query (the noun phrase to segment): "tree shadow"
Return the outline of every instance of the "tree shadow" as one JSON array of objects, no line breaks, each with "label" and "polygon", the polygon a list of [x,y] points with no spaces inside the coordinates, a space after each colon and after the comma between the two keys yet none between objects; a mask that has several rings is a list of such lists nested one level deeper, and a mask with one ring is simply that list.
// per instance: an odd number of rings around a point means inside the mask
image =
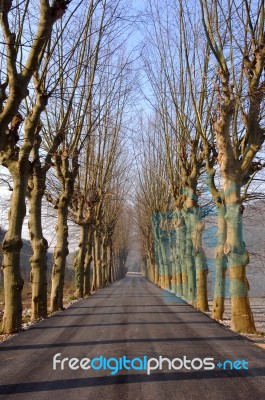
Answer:
[{"label": "tree shadow", "polygon": [[233,340],[237,341],[241,338],[235,335],[231,335],[227,336],[223,336],[219,337],[215,336],[211,337],[203,336],[205,337],[184,337],[162,338],[139,338],[123,339],[101,340],[86,341],[82,342],[54,343],[33,344],[19,345],[4,345],[0,347],[0,352],[12,350],[33,350],[45,348],[71,347],[89,346],[102,345],[108,345],[110,346],[115,344],[130,343],[146,343],[181,342],[200,342],[204,343],[208,341],[228,341]]},{"label": "tree shadow", "polygon": [[141,321],[137,322],[133,321],[135,322],[131,322],[109,323],[87,324],[65,325],[43,326],[33,326],[32,329],[41,329],[39,330],[45,329],[70,328],[92,327],[117,326],[121,326],[142,325],[176,325],[189,323],[190,324],[200,324],[211,323],[211,321],[192,321],[160,322],[143,322]]},{"label": "tree shadow", "polygon": [[97,387],[138,383],[179,381],[200,380],[231,378],[231,379],[240,378],[244,379],[247,377],[252,378],[265,376],[265,368],[252,368],[251,371],[241,370],[231,370],[233,371],[225,370],[197,371],[182,371],[162,373],[154,373],[150,375],[137,373],[105,376],[55,380],[49,381],[29,382],[16,384],[2,385],[0,387],[0,394],[17,394],[39,392],[47,392],[56,390],[79,389],[84,388]]}]

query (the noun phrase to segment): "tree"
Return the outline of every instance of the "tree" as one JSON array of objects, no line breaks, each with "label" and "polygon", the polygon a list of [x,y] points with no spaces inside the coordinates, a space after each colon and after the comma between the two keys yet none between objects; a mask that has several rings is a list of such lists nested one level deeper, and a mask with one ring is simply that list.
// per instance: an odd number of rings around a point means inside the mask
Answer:
[{"label": "tree", "polygon": [[265,84],[263,74],[265,62],[264,7],[264,2],[249,3],[245,0],[239,10],[235,1],[227,3],[214,1],[210,4],[202,0],[201,5],[204,29],[207,39],[211,49],[211,53],[217,64],[217,73],[218,79],[216,87],[215,110],[213,117],[213,129],[217,144],[218,160],[222,182],[223,197],[226,209],[225,214],[227,229],[224,250],[227,257],[230,275],[230,287],[232,307],[232,328],[237,331],[254,332],[255,327],[248,296],[248,282],[246,276],[246,269],[249,259],[243,238],[243,221],[242,188],[248,179],[259,166],[255,158],[259,152],[264,141],[264,128],[262,124],[264,89]]},{"label": "tree", "polygon": [[[64,98],[61,96],[59,100],[57,96],[63,77],[71,75],[74,65],[79,62],[78,55],[80,51],[87,41],[87,37],[95,5],[91,2],[86,15],[79,25],[80,29],[78,35],[73,31],[70,23],[73,19],[73,16],[69,17],[65,22],[56,27],[53,38],[49,41],[47,52],[34,77],[34,82],[36,90],[41,89],[43,93],[49,93],[50,103],[46,105],[45,110],[46,120],[44,115],[39,120],[36,127],[34,144],[31,153],[31,164],[27,195],[29,200],[29,229],[33,254],[30,260],[31,264],[32,305],[31,310],[31,319],[33,320],[47,316],[47,284],[46,269],[47,271],[46,259],[48,243],[43,235],[42,222],[42,204],[43,198],[46,188],[46,177],[48,172],[52,166],[52,158],[63,141],[66,130],[67,118],[65,118],[64,123],[59,129],[52,131],[48,141],[46,139],[46,148],[44,149],[42,143],[42,136],[47,137],[45,133],[45,125],[47,130],[51,119],[50,115],[55,102],[60,110],[63,106]],[[61,51],[62,46],[68,49],[63,55]],[[69,109],[73,106],[70,100]],[[27,103],[27,109],[30,113],[30,108]],[[30,101],[34,101],[31,96]]]},{"label": "tree", "polygon": [[[31,113],[27,115],[25,121],[21,112],[22,101],[30,94],[28,88],[32,78],[36,73],[43,57],[48,43],[52,35],[53,26],[57,20],[61,18],[65,12],[70,1],[55,1],[51,7],[47,1],[39,1],[39,19],[37,25],[32,27],[31,32],[36,32],[29,35],[27,25],[30,20],[30,15],[33,11],[28,1],[13,9],[11,1],[2,1],[0,10],[1,24],[4,41],[2,55],[1,88],[0,99],[0,162],[11,172],[13,183],[13,189],[10,206],[8,231],[3,242],[3,259],[5,294],[5,311],[3,321],[3,331],[9,333],[18,331],[21,325],[22,313],[21,293],[23,286],[23,280],[20,273],[20,251],[22,246],[21,231],[26,210],[25,203],[26,192],[30,168],[30,155],[39,126],[39,120],[48,100],[48,94],[42,92],[40,87],[36,93],[36,100],[32,107]],[[25,45],[22,41],[27,34],[27,51],[23,52]],[[20,130],[23,122],[23,137],[19,138]]]},{"label": "tree", "polygon": [[[164,144],[171,190],[174,198],[177,221],[176,227],[185,226],[185,229],[178,230],[182,237],[185,232],[185,249],[178,245],[182,253],[180,257],[182,262],[178,258],[176,273],[179,281],[180,273],[179,266],[183,264],[183,275],[184,293],[187,299],[204,311],[208,310],[207,293],[207,278],[208,268],[204,251],[202,247],[202,233],[204,227],[200,217],[201,209],[199,202],[199,191],[200,179],[203,171],[204,161],[202,146],[202,140],[199,133],[199,121],[204,120],[203,122],[207,127],[207,118],[203,119],[205,111],[204,100],[204,88],[207,75],[201,74],[200,63],[194,65],[192,74],[190,68],[190,58],[195,58],[198,40],[197,32],[189,32],[194,39],[195,49],[190,49],[187,44],[186,34],[182,13],[182,8],[173,6],[169,3],[162,9],[157,3],[149,2],[149,10],[150,30],[147,40],[148,46],[153,49],[149,54],[145,51],[144,63],[147,76],[151,84],[155,100],[153,106],[160,122],[159,127],[164,138]],[[194,90],[191,79],[200,86]],[[203,69],[207,70],[207,59]],[[180,19],[180,27],[175,25]],[[199,68],[199,74],[195,71]]]},{"label": "tree", "polygon": [[[65,131],[62,142],[53,158],[58,182],[60,187],[59,192],[48,196],[57,210],[57,243],[54,252],[54,263],[52,277],[51,303],[50,310],[55,311],[63,306],[63,290],[65,265],[68,252],[68,226],[67,221],[70,205],[72,209],[71,214],[75,222],[79,224],[81,231],[80,250],[75,261],[77,295],[83,295],[84,263],[86,259],[86,278],[89,274],[88,267],[91,261],[91,255],[84,253],[88,243],[86,239],[88,228],[92,221],[90,217],[94,211],[90,210],[95,206],[91,202],[91,195],[102,196],[104,191],[101,179],[106,179],[112,164],[117,146],[121,120],[124,104],[124,99],[127,95],[126,87],[121,86],[119,80],[123,80],[124,70],[127,64],[120,59],[120,43],[114,38],[128,27],[121,26],[120,21],[124,11],[118,0],[115,4],[105,0],[101,2],[91,2],[91,11],[89,10],[84,32],[84,38],[78,52],[78,66],[75,70],[70,88],[68,88],[63,79],[60,86],[61,98],[69,96],[68,103],[64,102],[58,109],[53,126],[49,125],[49,137],[51,137],[54,127],[59,131]],[[80,159],[85,169],[78,177]],[[94,176],[90,172],[91,167],[96,177],[93,182],[89,182],[89,177]],[[111,62],[118,63],[118,68],[114,72]],[[60,53],[61,61],[65,50],[61,46]],[[95,248],[96,244],[95,236],[97,231],[93,229],[94,238],[93,242]]]},{"label": "tree", "polygon": [[170,260],[167,256],[165,245],[165,241],[161,240],[160,233],[161,214],[172,210],[172,197],[169,188],[169,181],[163,143],[156,125],[154,121],[147,121],[146,124],[142,121],[139,129],[142,133],[139,142],[139,147],[135,151],[140,152],[138,170],[139,181],[136,194],[136,202],[138,233],[143,252],[146,256],[146,275],[155,283],[166,289],[171,289],[171,271],[169,266]]}]

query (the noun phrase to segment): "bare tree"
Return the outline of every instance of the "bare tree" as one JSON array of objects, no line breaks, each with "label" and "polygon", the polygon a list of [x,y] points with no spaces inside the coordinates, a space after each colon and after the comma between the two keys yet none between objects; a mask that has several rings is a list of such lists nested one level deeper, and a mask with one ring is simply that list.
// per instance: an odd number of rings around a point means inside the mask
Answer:
[{"label": "bare tree", "polygon": [[250,2],[244,1],[239,9],[235,0],[228,3],[215,1],[210,4],[203,0],[201,4],[203,21],[206,36],[211,49],[211,53],[217,64],[217,73],[218,79],[216,87],[215,112],[213,116],[213,129],[217,144],[218,162],[222,179],[222,187],[226,210],[225,217],[227,225],[227,232],[224,250],[228,260],[230,275],[230,285],[232,308],[232,328],[237,331],[254,332],[255,327],[248,296],[248,282],[246,276],[246,265],[250,262],[243,238],[243,221],[242,188],[247,179],[256,169],[260,168],[257,157],[264,141],[264,128],[262,121],[264,110],[264,65],[265,61],[264,6],[264,1]]},{"label": "bare tree", "polygon": [[138,169],[139,181],[136,196],[137,222],[140,242],[146,255],[147,271],[147,276],[154,282],[164,288],[171,289],[171,271],[169,265],[169,260],[166,254],[165,244],[160,236],[161,214],[172,210],[172,197],[169,188],[166,159],[162,142],[158,129],[154,122],[150,121],[145,124],[142,121],[140,129],[143,134],[139,141],[140,145],[135,152],[140,152]]},{"label": "bare tree", "polygon": [[[39,18],[37,23],[29,32],[27,24],[31,20],[30,16],[33,10],[28,1],[22,3],[18,6],[13,7],[12,1],[2,1],[0,10],[1,18],[1,25],[4,41],[2,55],[1,87],[0,104],[0,161],[11,173],[13,181],[13,189],[10,207],[9,220],[9,226],[3,242],[3,249],[4,257],[3,261],[5,292],[5,311],[3,321],[3,331],[7,333],[18,331],[21,325],[22,312],[21,293],[23,286],[23,280],[20,273],[20,251],[22,246],[21,231],[26,210],[25,199],[29,173],[31,164],[29,159],[35,137],[38,133],[40,116],[46,105],[49,97],[48,93],[43,93],[39,86],[36,92],[36,100],[32,107],[31,111],[24,120],[21,111],[22,102],[29,94],[28,88],[32,78],[37,72],[52,34],[53,24],[63,16],[70,1],[54,1],[51,7],[47,1],[39,1]],[[27,46],[22,42],[27,37]],[[23,122],[23,132],[19,130]]]},{"label": "bare tree", "polygon": [[[144,57],[145,69],[153,90],[155,101],[153,105],[160,121],[160,129],[164,138],[170,186],[175,202],[175,207],[177,219],[176,228],[185,226],[185,231],[182,227],[178,232],[183,237],[185,232],[185,249],[181,248],[182,252],[181,256],[183,268],[183,292],[186,297],[201,310],[208,310],[207,293],[207,277],[208,269],[205,255],[202,245],[202,234],[204,226],[201,220],[201,206],[199,202],[199,187],[204,165],[204,155],[202,147],[202,140],[199,133],[199,121],[204,119],[203,124],[207,125],[207,118],[204,118],[205,108],[204,103],[204,91],[206,76],[201,73],[201,64],[193,65],[193,72],[190,68],[190,58],[195,58],[198,40],[198,32],[189,32],[194,39],[194,49],[189,48],[187,40],[187,34],[183,28],[182,8],[169,3],[162,9],[158,3],[149,2],[149,18],[151,27],[147,39],[147,46],[151,48],[150,55],[146,51]],[[195,75],[192,79],[201,86],[193,92],[194,88],[191,83],[191,75]],[[207,59],[202,67],[207,71]],[[180,272],[178,266],[177,270],[178,280]],[[179,27],[175,21],[180,21]],[[199,68],[199,74],[195,70]],[[180,265],[179,259],[176,264]]]}]

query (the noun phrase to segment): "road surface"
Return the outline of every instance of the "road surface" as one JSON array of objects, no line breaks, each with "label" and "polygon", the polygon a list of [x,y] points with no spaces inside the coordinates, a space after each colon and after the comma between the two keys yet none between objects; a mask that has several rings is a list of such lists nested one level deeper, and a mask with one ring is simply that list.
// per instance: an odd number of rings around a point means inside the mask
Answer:
[{"label": "road surface", "polygon": [[[70,399],[117,400],[204,400],[228,400],[233,399],[260,400],[265,399],[265,351],[213,321],[206,315],[197,311],[179,299],[155,286],[142,277],[131,276],[115,283],[85,300],[75,303],[67,309],[39,323],[8,341],[0,345],[0,387],[1,399],[36,399],[66,400]],[[93,369],[88,363],[97,358],[93,365],[99,367],[103,359],[124,357],[128,360],[138,359],[134,364],[135,370],[123,369],[115,373],[114,369]],[[152,370],[148,375],[144,361],[155,357],[158,361],[160,356],[168,358],[169,362],[163,361],[161,370]],[[214,358],[214,369],[205,370],[200,361],[193,358]],[[173,364],[176,369],[169,369],[172,359],[176,359]],[[115,361],[108,361],[110,366],[117,366]],[[64,358],[68,358],[64,363],[64,370],[60,362]],[[56,354],[57,362],[53,370],[53,361]],[[150,361],[150,365],[154,367],[157,361]],[[80,368],[80,361],[83,366],[88,369]]]}]

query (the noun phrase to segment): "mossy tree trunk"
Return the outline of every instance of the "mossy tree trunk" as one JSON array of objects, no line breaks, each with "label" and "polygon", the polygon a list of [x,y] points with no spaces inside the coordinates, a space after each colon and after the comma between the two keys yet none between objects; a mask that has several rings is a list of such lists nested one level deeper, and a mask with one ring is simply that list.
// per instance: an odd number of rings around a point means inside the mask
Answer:
[{"label": "mossy tree trunk", "polygon": [[248,252],[247,252],[243,238],[243,209],[240,193],[240,186],[236,180],[234,181],[224,179],[223,185],[226,202],[226,212],[225,216],[227,227],[227,236],[224,248],[228,261],[230,281],[231,307],[231,325],[232,329],[238,332],[243,332],[254,333],[256,330],[248,294],[249,286],[246,274],[246,267],[249,262]]},{"label": "mossy tree trunk", "polygon": [[155,260],[155,256],[152,247],[146,250],[147,258],[149,266],[149,278],[153,283],[158,284],[158,269]]},{"label": "mossy tree trunk", "polygon": [[167,255],[166,249],[168,237],[166,232],[160,232],[159,239],[160,250],[161,258],[161,262],[163,266],[163,288],[167,290],[171,290],[170,273],[170,260]]},{"label": "mossy tree trunk", "polygon": [[177,230],[178,238],[177,236],[177,241],[178,255],[179,263],[181,266],[181,271],[182,293],[185,298],[189,297],[188,296],[188,282],[187,269],[185,261],[186,241],[186,237],[187,229],[184,216],[186,212],[181,210],[179,213],[179,225]]},{"label": "mossy tree trunk", "polygon": [[175,292],[177,296],[187,295],[187,274],[185,268],[184,258],[185,252],[185,223],[180,210],[176,210],[175,212],[176,224],[175,222],[176,238],[176,261],[175,259],[176,265],[176,283]]},{"label": "mossy tree trunk", "polygon": [[158,268],[158,283],[161,288],[165,289],[166,287],[166,281],[165,260],[161,235],[160,228],[160,216],[157,214],[155,214],[152,219],[153,225],[154,240],[155,252]]},{"label": "mossy tree trunk", "polygon": [[217,245],[215,253],[214,290],[214,295],[212,313],[212,317],[217,320],[223,320],[225,293],[225,289],[227,265],[227,258],[224,252],[224,247],[227,235],[226,221],[225,218],[226,209],[223,191],[217,190],[215,183],[215,175],[216,171],[213,166],[215,158],[211,159],[209,145],[205,145],[205,155],[207,175],[206,183],[215,202],[217,213]]},{"label": "mossy tree trunk", "polygon": [[209,311],[208,303],[207,290],[207,285],[208,267],[204,250],[202,244],[202,235],[204,228],[204,224],[201,220],[200,215],[200,207],[193,207],[190,211],[190,216],[191,228],[192,232],[191,234],[193,245],[193,253],[195,265],[196,275],[196,292],[197,290],[196,307],[201,311]]},{"label": "mossy tree trunk", "polygon": [[[247,192],[251,178],[262,166],[255,159],[262,148],[265,138],[265,131],[263,123],[264,79],[263,75],[265,63],[264,7],[264,0],[258,3],[259,13],[252,12],[251,6],[246,2],[242,3],[242,12],[231,26],[231,21],[236,14],[237,5],[233,4],[225,9],[220,2],[214,0],[212,5],[205,1],[201,1],[203,27],[205,31],[207,40],[217,64],[217,83],[215,103],[213,123],[214,138],[218,154],[217,159],[219,166],[226,209],[225,217],[227,226],[227,234],[223,252],[227,255],[229,269],[232,313],[231,320],[232,327],[235,331],[248,332],[255,332],[255,326],[248,296],[248,282],[246,276],[246,266],[248,262],[248,256],[243,238],[243,199]],[[240,46],[241,58],[238,63],[228,62],[227,54],[230,53],[230,61],[238,56],[238,44],[234,29],[242,31],[242,40]],[[225,18],[221,21],[218,16],[222,12]],[[242,197],[242,189],[245,185],[245,193]],[[237,69],[240,63],[241,68]]]},{"label": "mossy tree trunk", "polygon": [[192,233],[192,228],[190,216],[189,208],[185,208],[183,212],[185,221],[186,228],[185,243],[185,257],[184,255],[185,268],[187,272],[187,284],[186,299],[190,301],[191,303],[195,304],[196,300],[196,274],[194,258],[193,254]]}]

